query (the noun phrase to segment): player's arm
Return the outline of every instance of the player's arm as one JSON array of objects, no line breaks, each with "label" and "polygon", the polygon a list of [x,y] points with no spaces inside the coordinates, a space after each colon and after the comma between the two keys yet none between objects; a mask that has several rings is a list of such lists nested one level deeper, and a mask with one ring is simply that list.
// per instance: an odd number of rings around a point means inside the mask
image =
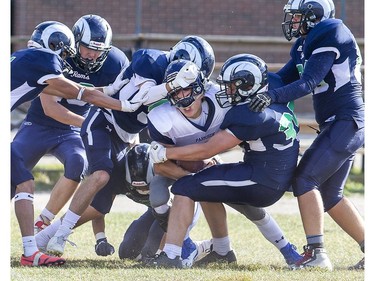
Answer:
[{"label": "player's arm", "polygon": [[105,256],[112,255],[115,251],[114,247],[109,243],[108,242],[105,233],[105,217],[104,215],[99,217],[92,220],[92,225],[93,231],[95,235],[96,240],[95,251],[97,255],[101,256]]},{"label": "player's arm", "polygon": [[234,147],[242,142],[229,131],[225,130],[221,130],[218,132],[205,143],[194,144],[181,147],[166,147],[166,153],[167,159],[182,160],[194,161],[207,159],[215,156],[215,155],[223,152]]},{"label": "player's arm", "polygon": [[120,111],[128,112],[132,112],[138,109],[142,104],[142,99],[138,102],[121,101],[110,97],[106,95],[102,92],[96,89],[92,88],[87,88],[83,87],[78,84],[63,77],[59,77],[55,78],[49,79],[45,81],[49,85],[42,91],[46,94],[62,97],[68,99],[75,99],[82,100],[89,103],[97,106]]},{"label": "player's arm", "polygon": [[40,96],[41,103],[45,114],[50,117],[64,124],[71,125],[78,127],[81,127],[84,120],[84,117],[81,116],[71,111],[65,107],[58,103],[59,98],[58,97],[45,94],[42,93]]}]

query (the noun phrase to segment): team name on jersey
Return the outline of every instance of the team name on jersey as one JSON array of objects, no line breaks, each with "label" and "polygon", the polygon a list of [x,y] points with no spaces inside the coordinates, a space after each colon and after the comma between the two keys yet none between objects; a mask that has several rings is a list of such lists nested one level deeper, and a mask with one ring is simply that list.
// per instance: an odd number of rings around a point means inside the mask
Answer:
[{"label": "team name on jersey", "polygon": [[212,137],[215,133],[212,133],[210,134],[196,139],[196,143],[198,143],[208,139]]},{"label": "team name on jersey", "polygon": [[84,74],[78,73],[78,71],[74,71],[71,75],[70,73],[70,76],[81,79],[90,80],[90,77],[89,76]]}]

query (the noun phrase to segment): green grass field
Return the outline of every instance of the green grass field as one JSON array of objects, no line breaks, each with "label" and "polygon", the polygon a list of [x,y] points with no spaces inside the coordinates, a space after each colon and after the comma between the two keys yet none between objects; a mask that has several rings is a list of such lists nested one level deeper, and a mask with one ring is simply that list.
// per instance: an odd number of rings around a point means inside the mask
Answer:
[{"label": "green grass field", "polygon": [[[228,221],[232,245],[237,255],[238,263],[234,266],[225,266],[217,265],[204,269],[185,269],[181,270],[151,269],[142,268],[138,263],[128,260],[120,260],[117,255],[117,251],[112,257],[100,257],[95,254],[94,249],[95,240],[89,223],[76,229],[69,239],[78,244],[77,248],[71,246],[67,243],[64,256],[67,260],[66,264],[59,268],[28,268],[20,267],[19,260],[22,253],[21,239],[17,222],[12,209],[11,216],[11,280],[67,280],[71,281],[80,280],[130,280],[134,281],[157,280],[185,280],[214,280],[218,281],[231,280],[302,280],[307,281],[332,280],[364,280],[365,276],[363,271],[350,271],[346,268],[361,259],[362,255],[357,244],[346,234],[327,216],[325,232],[326,247],[332,262],[335,268],[333,272],[327,272],[316,270],[291,271],[287,269],[279,251],[267,241],[263,237],[254,225],[239,214],[228,213]],[[141,213],[121,213],[117,212],[108,214],[106,232],[109,240],[117,249],[122,239],[123,233],[131,222],[138,217]],[[305,240],[299,215],[273,215],[284,231],[287,238],[301,250]],[[193,239],[202,240],[210,237],[209,230],[203,216],[190,234]]]}]

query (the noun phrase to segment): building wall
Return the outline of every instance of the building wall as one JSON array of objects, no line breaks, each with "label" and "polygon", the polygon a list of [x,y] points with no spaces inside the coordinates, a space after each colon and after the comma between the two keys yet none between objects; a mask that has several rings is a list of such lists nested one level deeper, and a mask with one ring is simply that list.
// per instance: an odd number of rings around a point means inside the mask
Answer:
[{"label": "building wall", "polygon": [[[117,39],[122,35],[129,35],[139,33],[178,34],[182,36],[189,34],[205,35],[258,36],[266,36],[283,38],[281,23],[283,19],[283,7],[287,0],[242,0],[232,1],[192,0],[188,1],[176,0],[109,0],[105,1],[91,0],[66,0],[62,1],[48,0],[11,0],[12,7],[11,14],[13,36],[24,36],[24,39],[12,45],[12,51],[24,47],[27,39],[37,24],[46,20],[55,20],[60,21],[71,27],[80,16],[91,13],[99,15],[107,19],[113,29],[114,37],[113,44],[123,49],[127,49],[137,47],[137,42]],[[334,0],[336,7],[336,17],[345,19],[344,21],[349,27],[357,38],[364,38],[364,0]],[[283,50],[279,53],[279,46],[269,43],[260,46],[258,55],[263,57],[268,63],[284,63],[288,57],[288,52]],[[235,42],[224,47],[217,45],[220,50],[216,61],[221,61],[241,50]],[[154,40],[150,43],[142,46],[158,48],[161,44],[153,46]],[[141,12],[141,16],[137,18],[137,10]],[[290,49],[287,45],[285,50]]]}]

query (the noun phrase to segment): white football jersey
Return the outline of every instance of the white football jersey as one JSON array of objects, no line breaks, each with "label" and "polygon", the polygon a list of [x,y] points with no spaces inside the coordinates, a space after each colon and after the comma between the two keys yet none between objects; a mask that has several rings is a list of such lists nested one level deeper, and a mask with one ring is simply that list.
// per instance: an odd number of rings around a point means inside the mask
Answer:
[{"label": "white football jersey", "polygon": [[166,103],[156,107],[148,115],[149,121],[161,135],[172,140],[176,146],[182,146],[196,143],[205,142],[218,131],[226,113],[231,107],[225,108],[220,107],[216,100],[215,95],[219,89],[219,86],[211,82],[205,94],[205,98],[203,104],[203,108],[209,109],[203,114],[208,114],[204,125],[195,124],[192,120],[187,119],[176,107],[170,105],[170,103]]}]

